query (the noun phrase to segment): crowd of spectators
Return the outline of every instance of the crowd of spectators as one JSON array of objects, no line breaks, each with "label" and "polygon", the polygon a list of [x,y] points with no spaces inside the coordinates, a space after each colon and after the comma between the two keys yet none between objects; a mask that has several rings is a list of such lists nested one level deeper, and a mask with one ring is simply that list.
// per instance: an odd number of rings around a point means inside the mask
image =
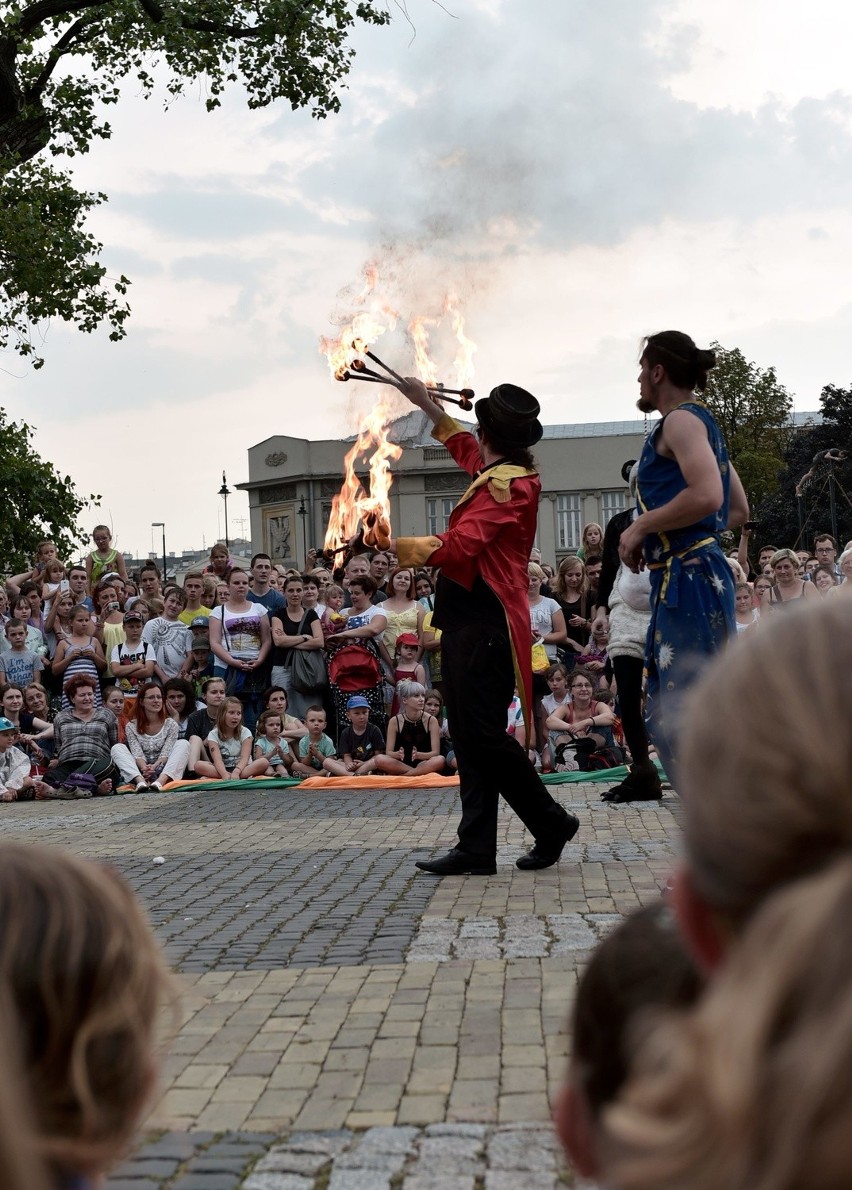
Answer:
[{"label": "crowd of spectators", "polygon": [[[305,569],[285,569],[258,552],[247,571],[236,565],[223,544],[215,545],[205,566],[187,573],[182,585],[165,582],[155,562],[147,562],[131,577],[105,525],[93,531],[94,550],[78,564],[63,565],[52,542],[42,542],[30,570],[8,578],[0,596],[0,800],[89,796],[121,790],[157,790],[188,777],[235,780],[264,775],[453,773],[453,754],[441,708],[441,633],[432,623],[436,575],[429,569],[402,568],[388,552],[354,555],[336,572],[310,552]],[[581,548],[551,566],[534,550],[527,571],[535,703],[528,735],[518,700],[507,711],[507,730],[520,736],[534,767],[545,771],[612,767],[628,760],[606,630],[594,619],[603,562],[601,525],[589,524],[583,530]],[[752,632],[788,604],[837,597],[852,591],[852,544],[840,554],[831,535],[819,533],[810,552],[764,545],[753,559],[748,551],[754,533],[748,528],[728,558],[737,580],[737,634]],[[587,693],[596,714],[585,714]]]}]

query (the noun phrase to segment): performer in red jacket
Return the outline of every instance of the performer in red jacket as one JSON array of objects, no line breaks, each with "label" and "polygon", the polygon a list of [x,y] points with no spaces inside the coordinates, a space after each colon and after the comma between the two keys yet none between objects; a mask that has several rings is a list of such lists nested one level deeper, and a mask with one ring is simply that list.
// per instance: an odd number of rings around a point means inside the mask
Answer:
[{"label": "performer in red jacket", "polygon": [[439,859],[418,862],[416,867],[437,875],[494,874],[496,866],[498,798],[501,794],[534,836],[534,847],[516,861],[520,869],[538,869],[556,863],[566,842],[577,832],[579,822],[554,800],[536,774],[521,746],[507,734],[507,711],[516,683],[529,729],[532,679],[527,567],[536,527],[540,485],[529,448],[542,437],[538,402],[525,389],[503,383],[476,404],[476,438],[435,403],[420,380],[408,378],[404,392],[434,423],[433,437],[446,446],[458,464],[474,478],[451,515],[447,532],[436,536],[398,539],[392,544],[403,566],[440,566],[432,623],[442,631],[442,685],[459,772],[462,809],[458,846]]}]

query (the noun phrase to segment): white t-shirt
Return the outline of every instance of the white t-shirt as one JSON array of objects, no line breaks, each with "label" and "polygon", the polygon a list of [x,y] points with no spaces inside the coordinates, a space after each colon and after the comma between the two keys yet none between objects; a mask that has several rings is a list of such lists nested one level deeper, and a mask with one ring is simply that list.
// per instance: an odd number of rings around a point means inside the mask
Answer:
[{"label": "white t-shirt", "polygon": [[215,726],[208,735],[207,741],[216,743],[220,750],[225,768],[229,773],[236,767],[244,740],[252,738],[252,734],[248,728],[241,726],[238,738],[220,739],[218,730]]},{"label": "white t-shirt", "polygon": [[188,628],[179,620],[172,621],[162,617],[156,617],[146,623],[143,629],[142,639],[153,647],[156,662],[167,678],[176,677],[179,673],[187,654],[188,644],[191,634]]},{"label": "white t-shirt", "polygon": [[[537,604],[530,604],[530,619],[532,628],[542,637],[553,631],[553,615],[561,610],[559,603],[554,599],[543,596]],[[549,659],[554,662],[558,658],[557,646],[551,643],[545,643],[545,650]]]},{"label": "white t-shirt", "polygon": [[236,660],[253,661],[259,654],[262,642],[261,633],[261,620],[268,617],[268,610],[261,603],[252,603],[250,609],[239,613],[230,612],[225,606],[218,606],[212,610],[210,618],[220,620],[223,624],[221,645]]},{"label": "white t-shirt", "polygon": [[369,624],[375,616],[380,615],[386,618],[386,612],[382,609],[381,605],[371,605],[365,611],[359,612],[350,611],[348,617],[346,625],[346,629],[359,628]]},{"label": "white t-shirt", "polygon": [[140,680],[138,675],[121,678],[122,664],[144,663],[150,660],[155,660],[155,656],[152,646],[142,639],[138,644],[134,645],[123,642],[113,648],[110,659],[110,666],[113,674],[126,697],[135,697]]}]

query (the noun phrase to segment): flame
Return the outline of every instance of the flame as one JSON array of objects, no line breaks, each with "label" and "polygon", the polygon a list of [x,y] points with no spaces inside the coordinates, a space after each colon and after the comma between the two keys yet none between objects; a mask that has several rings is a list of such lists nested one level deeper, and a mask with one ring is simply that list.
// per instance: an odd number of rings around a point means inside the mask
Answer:
[{"label": "flame", "polygon": [[[382,394],[366,418],[356,441],[345,457],[343,482],[339,494],[334,497],[325,539],[326,550],[337,550],[357,534],[363,525],[368,525],[368,539],[377,525],[379,540],[390,533],[390,492],[392,481],[391,463],[401,458],[402,449],[388,439],[392,418],[400,413],[393,390],[376,389]],[[381,278],[376,264],[368,263],[363,270],[364,282],[360,292],[348,299],[354,308],[337,337],[320,337],[320,351],[327,357],[333,378],[340,380],[381,337],[395,330],[400,317],[396,305],[380,293]],[[474,375],[473,357],[477,345],[466,335],[458,295],[447,293],[438,316],[417,315],[410,318],[407,330],[413,348],[417,373],[428,386],[437,386],[439,371],[430,351],[430,331],[438,331],[448,319],[457,345],[453,367],[456,387],[469,387]],[[369,468],[369,493],[364,487],[356,472],[358,465]]]},{"label": "flame", "polygon": [[458,296],[450,292],[445,299],[444,308],[444,313],[450,315],[458,344],[454,365],[457,387],[470,387],[474,374],[473,356],[477,349],[477,344],[464,333],[464,319],[460,309]]},{"label": "flame", "polygon": [[415,362],[418,375],[423,382],[430,386],[436,385],[438,381],[437,369],[429,354],[429,332],[426,325],[437,325],[436,320],[416,315],[410,322],[408,328],[415,349]]},{"label": "flame", "polygon": [[[390,526],[390,490],[392,481],[391,462],[399,459],[403,449],[389,440],[388,431],[393,414],[389,398],[383,397],[369,413],[355,443],[346,456],[344,462],[344,480],[339,494],[334,497],[324,544],[326,549],[336,549],[347,542],[358,533],[362,522],[371,517]],[[369,495],[365,490],[355,471],[358,462],[366,466],[369,453]]]}]

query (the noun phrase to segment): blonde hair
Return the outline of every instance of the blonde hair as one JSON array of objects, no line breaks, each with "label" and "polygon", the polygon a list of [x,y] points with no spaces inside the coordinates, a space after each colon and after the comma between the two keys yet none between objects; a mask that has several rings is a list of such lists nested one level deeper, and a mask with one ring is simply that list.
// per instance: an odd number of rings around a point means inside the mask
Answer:
[{"label": "blonde hair", "polygon": [[785,560],[789,561],[797,572],[801,564],[798,557],[792,549],[784,548],[776,551],[769,559],[769,565],[773,570],[778,563]]},{"label": "blonde hair", "polygon": [[684,800],[684,828],[687,862],[695,889],[707,904],[736,923],[743,921],[766,895],[779,886],[819,870],[852,846],[852,798],[848,792],[852,767],[852,731],[831,729],[848,707],[852,680],[852,640],[845,601],[827,600],[791,608],[758,633],[747,635],[710,667],[687,701],[679,768],[679,788]]},{"label": "blonde hair", "polygon": [[7,986],[19,1024],[18,1036],[40,1154],[54,1169],[90,1174],[103,1172],[123,1154],[132,1139],[156,1073],[154,1029],[161,1006],[175,995],[172,980],[143,910],[127,883],[111,868],[93,863],[61,850],[10,842],[0,844],[0,986]]},{"label": "blonde hair", "polygon": [[[726,561],[734,576],[736,584],[748,584],[748,575],[740,563],[736,558],[726,557]],[[795,564],[798,566],[798,562]]]},{"label": "blonde hair", "polygon": [[561,560],[553,584],[553,592],[555,597],[560,600],[564,600],[567,592],[565,577],[568,571],[580,567],[582,576],[582,581],[579,589],[582,596],[588,592],[588,578],[583,560],[576,555],[568,555]]},{"label": "blonde hair", "polygon": [[852,857],[847,855],[818,875],[777,893],[758,913],[696,1008],[682,1018],[659,1025],[640,1045],[632,1077],[621,1098],[605,1115],[605,1164],[611,1181],[622,1190],[838,1190],[848,1188],[852,1145],[848,1132],[852,1109],[852,947],[848,946],[852,903]]},{"label": "blonde hair", "polygon": [[543,570],[537,563],[531,562],[528,565],[528,574],[543,582],[546,578],[545,572]]}]

